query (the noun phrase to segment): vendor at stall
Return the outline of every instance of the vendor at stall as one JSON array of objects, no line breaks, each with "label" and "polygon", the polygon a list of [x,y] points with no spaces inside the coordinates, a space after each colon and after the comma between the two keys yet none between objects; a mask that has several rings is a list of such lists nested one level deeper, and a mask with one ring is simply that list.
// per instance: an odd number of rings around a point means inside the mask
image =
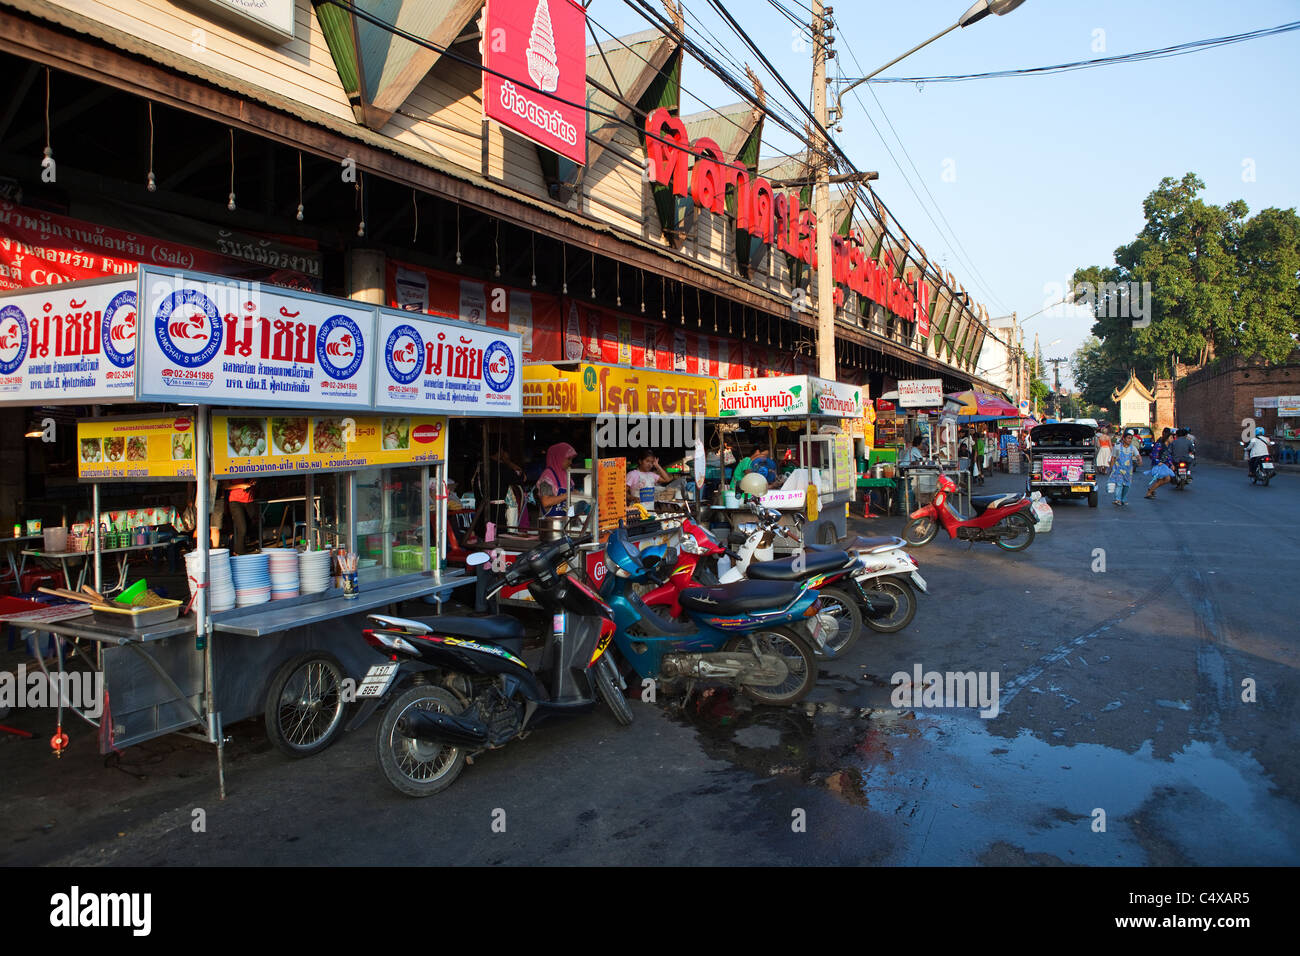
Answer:
[{"label": "vendor at stall", "polygon": [[653,501],[653,491],[658,485],[668,483],[670,479],[667,473],[659,463],[656,455],[649,451],[644,451],[638,456],[636,469],[628,471],[626,478],[627,498],[629,504],[644,500],[642,494],[643,490],[650,492],[648,501]]},{"label": "vendor at stall", "polygon": [[[256,521],[256,514],[253,507],[253,489],[257,479],[237,479],[227,483],[227,503],[232,519],[233,533],[232,554],[246,554],[246,539],[250,523]],[[256,543],[260,546],[260,541]]]},{"label": "vendor at stall", "polygon": [[541,517],[562,517],[566,515],[569,497],[568,472],[577,453],[575,448],[567,443],[556,443],[548,448],[546,455],[546,465],[539,477],[536,487],[536,496]]}]

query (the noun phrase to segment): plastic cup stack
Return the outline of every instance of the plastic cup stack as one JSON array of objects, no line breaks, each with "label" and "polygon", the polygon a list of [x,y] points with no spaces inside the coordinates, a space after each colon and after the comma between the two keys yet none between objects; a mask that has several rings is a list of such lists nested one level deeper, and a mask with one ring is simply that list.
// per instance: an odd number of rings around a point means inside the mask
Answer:
[{"label": "plastic cup stack", "polygon": [[270,600],[272,588],[267,553],[231,556],[230,562],[235,590],[237,607],[244,607],[264,603]]},{"label": "plastic cup stack", "polygon": [[[236,592],[232,577],[229,549],[211,549],[208,553],[209,578],[208,587],[209,612],[214,613],[228,610],[236,606]],[[185,554],[187,577],[190,594],[194,593],[197,577],[199,552],[195,551]]]},{"label": "plastic cup stack", "polygon": [[331,582],[331,570],[332,552],[328,550],[308,551],[298,554],[299,569],[300,593],[305,594],[324,592],[329,589]]},{"label": "plastic cup stack", "polygon": [[268,548],[261,553],[268,555],[271,590],[271,600],[281,600],[299,596],[300,590],[299,559],[297,549],[281,548]]}]

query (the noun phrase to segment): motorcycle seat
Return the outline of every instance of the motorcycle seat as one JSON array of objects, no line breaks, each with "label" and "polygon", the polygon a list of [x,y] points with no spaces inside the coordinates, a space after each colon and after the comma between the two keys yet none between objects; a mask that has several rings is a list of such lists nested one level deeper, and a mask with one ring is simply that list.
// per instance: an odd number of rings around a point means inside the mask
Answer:
[{"label": "motorcycle seat", "polygon": [[797,555],[792,558],[750,563],[747,572],[748,579],[755,581],[799,581],[815,575],[839,570],[857,560],[843,550],[814,551],[805,555]]},{"label": "motorcycle seat", "polygon": [[784,582],[747,580],[719,586],[690,588],[681,592],[679,599],[682,607],[689,610],[711,614],[743,614],[751,612],[774,611],[790,603],[801,589],[796,584]]},{"label": "motorcycle seat", "polygon": [[831,544],[805,543],[804,547],[809,551],[818,552],[861,550],[870,551],[880,548],[892,549],[905,547],[906,543],[903,539],[893,536],[865,536],[859,535],[846,538]]},{"label": "motorcycle seat", "polygon": [[497,645],[517,655],[522,651],[525,632],[524,626],[517,618],[507,615],[494,615],[471,617],[442,615],[415,619],[431,628],[433,634],[474,639]]},{"label": "motorcycle seat", "polygon": [[1005,493],[988,495],[972,496],[970,500],[972,508],[976,514],[980,514],[989,508],[1012,504],[1020,500],[1024,500],[1026,496],[1022,493]]}]

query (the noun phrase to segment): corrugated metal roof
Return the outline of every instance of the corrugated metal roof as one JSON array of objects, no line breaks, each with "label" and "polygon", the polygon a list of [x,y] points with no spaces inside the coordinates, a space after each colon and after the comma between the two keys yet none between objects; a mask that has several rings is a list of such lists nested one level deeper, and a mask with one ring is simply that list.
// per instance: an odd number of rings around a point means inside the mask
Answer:
[{"label": "corrugated metal roof", "polygon": [[701,137],[708,137],[718,143],[727,159],[734,158],[752,133],[761,115],[749,103],[739,103],[724,107],[702,111],[682,118],[692,141]]}]

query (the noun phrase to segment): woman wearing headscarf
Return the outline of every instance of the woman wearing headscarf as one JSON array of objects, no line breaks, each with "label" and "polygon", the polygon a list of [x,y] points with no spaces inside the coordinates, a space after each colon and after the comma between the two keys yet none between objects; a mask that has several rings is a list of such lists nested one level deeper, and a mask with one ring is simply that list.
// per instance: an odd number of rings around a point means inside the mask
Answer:
[{"label": "woman wearing headscarf", "polygon": [[538,479],[536,487],[536,495],[542,517],[562,517],[567,515],[569,492],[567,485],[568,471],[577,453],[571,444],[560,442],[549,447],[546,454],[546,465]]}]

